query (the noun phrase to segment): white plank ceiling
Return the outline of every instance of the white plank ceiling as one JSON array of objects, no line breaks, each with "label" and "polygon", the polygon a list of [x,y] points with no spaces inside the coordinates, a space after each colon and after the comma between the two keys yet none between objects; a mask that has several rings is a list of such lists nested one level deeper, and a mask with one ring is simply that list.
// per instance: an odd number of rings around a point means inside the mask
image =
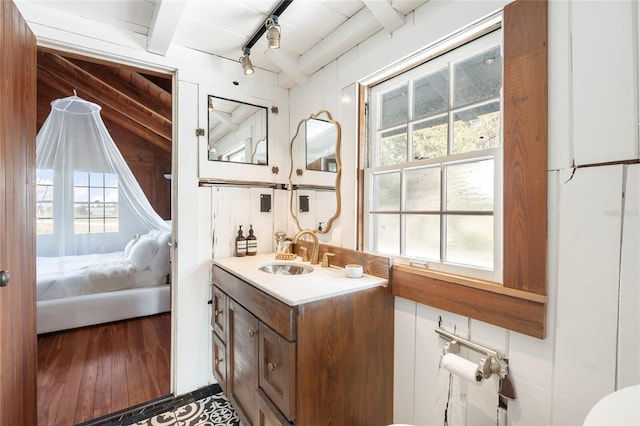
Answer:
[{"label": "white plank ceiling", "polygon": [[[178,45],[237,61],[244,47],[280,4],[280,0],[74,0],[67,1],[48,0],[23,0],[35,6],[54,9],[58,13],[65,13],[143,35],[148,37],[147,49],[151,52],[165,55],[172,44]],[[305,83],[309,76],[322,67],[377,32],[383,30],[390,33],[404,25],[406,15],[421,5],[427,0],[293,0],[278,18],[282,33],[280,49],[268,49],[265,35],[261,36],[252,48],[250,57],[254,67],[285,74],[280,79],[286,87]]]}]

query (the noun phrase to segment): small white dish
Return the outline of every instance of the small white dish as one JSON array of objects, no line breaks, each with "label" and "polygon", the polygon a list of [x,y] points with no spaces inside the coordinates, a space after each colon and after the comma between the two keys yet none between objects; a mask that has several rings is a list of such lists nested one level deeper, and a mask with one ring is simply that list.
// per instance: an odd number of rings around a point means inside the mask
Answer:
[{"label": "small white dish", "polygon": [[346,265],[345,266],[345,276],[349,278],[361,278],[363,275],[363,267],[362,265],[354,264],[348,264]]}]

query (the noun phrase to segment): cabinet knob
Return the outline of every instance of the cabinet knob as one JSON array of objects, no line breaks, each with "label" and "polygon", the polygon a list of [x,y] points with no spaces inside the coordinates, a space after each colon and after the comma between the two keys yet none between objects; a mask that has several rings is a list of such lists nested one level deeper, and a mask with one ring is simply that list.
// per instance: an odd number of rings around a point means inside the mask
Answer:
[{"label": "cabinet knob", "polygon": [[267,367],[268,371],[272,372],[277,366],[276,364],[269,362],[267,365]]},{"label": "cabinet knob", "polygon": [[250,337],[254,337],[256,333],[257,332],[253,329],[249,329],[249,335]]},{"label": "cabinet knob", "polygon": [[214,314],[216,317],[224,312],[222,311],[224,310],[217,309],[215,309]]},{"label": "cabinet knob", "polygon": [[1,271],[0,272],[0,287],[4,287],[8,285],[10,280],[10,275],[8,271],[3,270]]},{"label": "cabinet knob", "polygon": [[214,364],[215,362],[215,366],[218,367],[221,362],[222,364],[223,360],[222,358],[218,358],[220,359],[215,359]]}]

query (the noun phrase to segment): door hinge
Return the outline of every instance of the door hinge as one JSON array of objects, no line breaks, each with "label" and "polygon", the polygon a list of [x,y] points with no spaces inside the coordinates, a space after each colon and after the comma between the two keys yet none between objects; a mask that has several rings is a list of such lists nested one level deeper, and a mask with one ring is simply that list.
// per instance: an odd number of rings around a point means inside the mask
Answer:
[{"label": "door hinge", "polygon": [[197,128],[195,132],[196,134],[196,136],[204,136],[205,134],[205,130],[201,128]]}]

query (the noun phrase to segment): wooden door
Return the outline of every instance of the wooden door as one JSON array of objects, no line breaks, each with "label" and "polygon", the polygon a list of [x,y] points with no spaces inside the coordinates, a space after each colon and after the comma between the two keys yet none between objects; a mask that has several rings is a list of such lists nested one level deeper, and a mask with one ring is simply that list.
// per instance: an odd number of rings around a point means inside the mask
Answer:
[{"label": "wooden door", "polygon": [[0,6],[0,50],[2,58],[0,62],[0,271],[9,271],[9,282],[0,288],[0,425],[37,425],[37,401],[36,397],[37,377],[35,278],[35,191],[34,183],[36,120],[36,40],[12,1],[1,1]]}]

